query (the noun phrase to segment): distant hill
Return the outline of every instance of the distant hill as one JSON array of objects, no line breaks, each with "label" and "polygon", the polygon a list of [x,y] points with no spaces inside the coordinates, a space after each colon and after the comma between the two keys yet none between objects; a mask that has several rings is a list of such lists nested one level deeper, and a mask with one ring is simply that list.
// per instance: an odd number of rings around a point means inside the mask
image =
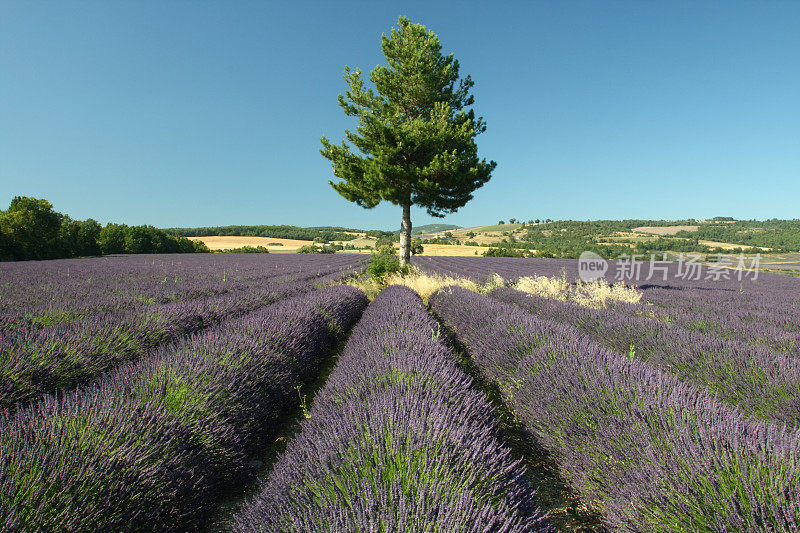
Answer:
[{"label": "distant hill", "polygon": [[472,231],[476,233],[481,232],[504,231],[513,231],[518,229],[522,227],[522,223],[507,223],[505,224],[498,224],[468,228]]},{"label": "distant hill", "polygon": [[[580,221],[565,220],[499,224],[465,227],[449,224],[426,224],[412,228],[412,234],[431,245],[458,245],[468,242],[472,245],[501,247],[535,251],[542,257],[577,257],[583,251],[590,250],[609,258],[632,252],[645,255],[664,252],[694,252],[707,254],[745,251],[749,253],[800,253],[800,220],[728,220],[732,217],[716,217],[708,220],[644,220],[640,219]],[[395,242],[399,240],[399,231],[363,230],[337,226],[322,226],[310,228],[291,226],[265,226],[261,225],[194,228],[172,228],[165,230],[172,235],[190,237],[231,236],[283,239],[350,242],[359,239],[388,237]]]},{"label": "distant hill", "polygon": [[[412,235],[433,233],[460,229],[462,227],[455,225],[443,224],[433,223],[435,224],[430,224],[412,227]],[[398,230],[393,233],[399,234],[401,230]]]}]

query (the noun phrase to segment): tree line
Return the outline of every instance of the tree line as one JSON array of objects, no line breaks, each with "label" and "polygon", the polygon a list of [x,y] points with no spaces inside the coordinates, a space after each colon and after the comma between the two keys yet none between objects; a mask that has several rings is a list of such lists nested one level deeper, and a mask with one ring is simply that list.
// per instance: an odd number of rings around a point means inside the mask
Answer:
[{"label": "tree line", "polygon": [[[764,247],[771,248],[777,252],[800,252],[800,220],[787,220],[771,219],[763,221],[737,221],[725,224],[702,224],[692,235],[704,240],[716,241],[742,245],[744,247]],[[686,232],[680,232],[676,236],[681,237],[685,236]]]},{"label": "tree line", "polygon": [[7,210],[0,210],[0,261],[37,260],[92,256],[108,254],[181,253],[210,252],[202,242],[194,242],[184,237],[175,236],[149,225],[133,226],[110,223],[103,226],[94,219],[74,220],[68,215],[54,211],[52,204],[48,200],[19,196],[13,198]]},{"label": "tree line", "polygon": [[342,241],[354,240],[357,236],[339,229],[319,228],[305,228],[287,225],[257,225],[253,226],[241,225],[231,225],[229,226],[186,228],[168,228],[163,231],[172,235],[186,237],[217,236],[247,236],[318,241],[319,242]]}]

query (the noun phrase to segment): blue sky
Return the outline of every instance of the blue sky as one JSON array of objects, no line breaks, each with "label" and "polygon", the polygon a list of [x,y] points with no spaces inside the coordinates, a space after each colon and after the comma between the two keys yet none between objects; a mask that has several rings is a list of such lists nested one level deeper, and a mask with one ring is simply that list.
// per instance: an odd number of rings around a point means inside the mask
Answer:
[{"label": "blue sky", "polygon": [[[0,0],[0,207],[17,194],[43,197],[74,218],[165,226],[256,224],[337,225],[370,228],[399,228],[400,209],[387,204],[367,211],[341,198],[329,187],[330,165],[318,152],[321,134],[337,140],[351,123],[335,102],[345,85],[341,77],[345,64],[367,71],[383,62],[379,42],[401,14],[432,28],[475,81],[476,112],[487,120],[488,130],[477,138],[480,154],[499,163],[492,179],[469,204],[444,221],[467,226],[509,219],[683,218],[688,217],[799,218],[800,208],[800,2],[607,2],[435,3],[325,2],[95,1],[9,2]],[[442,222],[414,209],[413,223]]]}]

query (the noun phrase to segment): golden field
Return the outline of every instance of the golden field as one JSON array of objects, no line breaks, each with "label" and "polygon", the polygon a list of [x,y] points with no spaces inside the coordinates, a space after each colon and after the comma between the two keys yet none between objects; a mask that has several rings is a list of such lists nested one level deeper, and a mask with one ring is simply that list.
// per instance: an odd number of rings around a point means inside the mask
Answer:
[{"label": "golden field", "polygon": [[[266,248],[271,252],[293,252],[302,246],[312,244],[312,241],[291,239],[283,239],[267,237],[224,236],[203,236],[201,237],[189,237],[190,240],[197,241],[202,241],[210,250],[225,250],[247,246],[262,246]],[[277,246],[272,243],[281,243]]]},{"label": "golden field", "polygon": [[[734,244],[722,242],[705,240],[698,240],[699,244],[708,246],[713,248],[718,247],[724,250],[731,250],[737,248],[741,248],[748,249],[751,247],[738,244]],[[762,251],[769,251],[773,248],[762,247],[754,247]]]},{"label": "golden field", "polygon": [[634,232],[658,235],[675,235],[681,231],[693,232],[698,230],[699,226],[695,225],[691,226],[681,226],[678,225],[674,226],[652,227],[638,227],[633,229]]},{"label": "golden field", "polygon": [[476,250],[478,256],[482,256],[487,247],[477,246],[451,245],[437,244],[423,244],[423,255],[432,256],[475,256]]},{"label": "golden field", "polygon": [[[225,250],[247,246],[263,246],[271,252],[288,252],[292,253],[302,246],[313,244],[313,241],[264,237],[227,236],[203,236],[201,237],[189,237],[190,240],[201,241],[211,250]],[[480,257],[487,248],[483,247],[457,245],[425,244],[423,248],[423,255],[434,256],[475,256],[476,251]],[[366,238],[359,238],[349,243],[358,246],[374,246],[376,239]],[[371,250],[347,250],[336,253],[369,253]],[[347,244],[344,242],[335,242],[339,244]],[[282,245],[273,245],[278,242]]]}]

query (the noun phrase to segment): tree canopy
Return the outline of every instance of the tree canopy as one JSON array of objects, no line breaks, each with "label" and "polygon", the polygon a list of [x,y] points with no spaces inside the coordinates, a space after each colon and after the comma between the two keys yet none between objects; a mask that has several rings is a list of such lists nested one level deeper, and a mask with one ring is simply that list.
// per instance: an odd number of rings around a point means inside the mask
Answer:
[{"label": "tree canopy", "polygon": [[67,215],[54,211],[51,203],[44,199],[16,196],[6,211],[0,211],[0,260],[36,260],[88,256],[113,253],[176,253],[209,252],[203,242],[195,242],[168,234],[151,226],[129,226],[109,223],[104,227],[92,219],[81,221],[74,220]]},{"label": "tree canopy", "polygon": [[472,193],[489,180],[497,163],[478,157],[475,137],[486,129],[483,118],[476,118],[473,108],[474,98],[470,92],[474,84],[470,76],[459,77],[459,63],[452,54],[443,55],[439,38],[424,26],[400,16],[397,27],[382,36],[381,47],[388,64],[372,70],[369,78],[374,87],[366,87],[360,69],[344,68],[348,89],[338,100],[346,115],[358,119],[357,131],[345,130],[345,139],[337,145],[323,136],[321,154],[331,161],[334,175],[343,181],[329,183],[344,198],[366,208],[373,208],[384,200],[404,208],[401,230],[401,260],[408,260],[411,228],[410,205],[417,205],[425,208],[430,215],[440,217],[455,211],[473,198]]}]

